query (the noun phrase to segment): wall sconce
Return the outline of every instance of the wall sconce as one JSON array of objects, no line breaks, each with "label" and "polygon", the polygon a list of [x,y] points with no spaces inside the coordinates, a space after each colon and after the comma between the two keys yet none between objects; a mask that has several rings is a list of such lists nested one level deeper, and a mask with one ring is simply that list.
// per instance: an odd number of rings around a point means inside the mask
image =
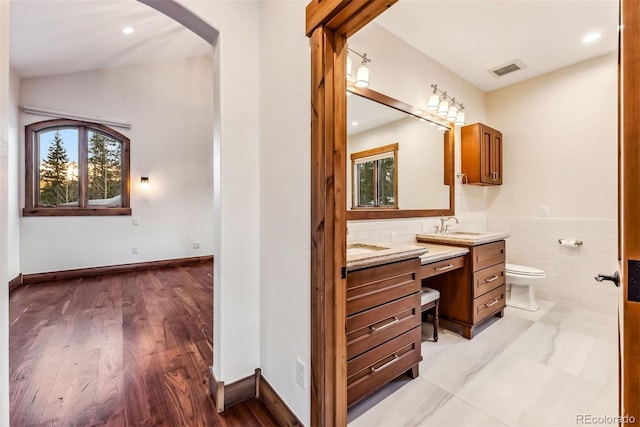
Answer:
[{"label": "wall sconce", "polygon": [[141,185],[143,189],[147,189],[149,185],[149,177],[143,176],[140,179]]},{"label": "wall sconce", "polygon": [[351,81],[352,75],[352,61],[350,57],[350,53],[354,54],[361,58],[361,64],[357,70],[355,82],[355,86],[359,88],[365,88],[369,86],[369,69],[367,63],[373,61],[369,58],[367,58],[367,53],[361,54],[347,47],[347,58],[346,71],[347,79]]},{"label": "wall sconce", "polygon": [[453,123],[456,125],[464,125],[465,121],[464,105],[446,94],[448,92],[438,89],[437,85],[432,84],[433,92],[428,101],[428,110],[433,113],[435,113]]}]

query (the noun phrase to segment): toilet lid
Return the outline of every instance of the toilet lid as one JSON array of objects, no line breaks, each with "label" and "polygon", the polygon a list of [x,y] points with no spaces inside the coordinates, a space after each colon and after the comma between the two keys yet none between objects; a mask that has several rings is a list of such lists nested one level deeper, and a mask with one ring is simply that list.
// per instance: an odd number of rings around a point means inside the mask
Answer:
[{"label": "toilet lid", "polygon": [[506,272],[514,274],[522,275],[527,276],[544,276],[545,272],[542,270],[536,268],[514,264],[506,263]]}]

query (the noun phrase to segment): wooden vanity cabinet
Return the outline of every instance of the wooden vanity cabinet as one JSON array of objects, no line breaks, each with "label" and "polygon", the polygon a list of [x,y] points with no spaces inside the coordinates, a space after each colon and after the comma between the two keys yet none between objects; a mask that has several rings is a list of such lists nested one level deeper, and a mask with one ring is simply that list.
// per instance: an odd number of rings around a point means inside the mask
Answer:
[{"label": "wooden vanity cabinet", "polygon": [[461,165],[462,173],[466,176],[468,184],[485,185],[502,185],[502,132],[480,123],[477,123],[461,127]]},{"label": "wooden vanity cabinet", "polygon": [[477,326],[491,316],[496,315],[502,317],[506,301],[505,268],[505,240],[469,247],[469,253],[464,267],[445,275],[423,278],[423,285],[440,291],[440,303],[439,308],[440,318],[452,321],[460,325],[462,329],[462,335],[469,339],[473,338]]},{"label": "wooden vanity cabinet", "polygon": [[420,282],[419,278],[420,258],[408,260],[347,272],[347,310],[346,329],[347,351],[347,404],[351,406],[405,372],[414,378],[418,375],[418,365],[421,359],[421,339]]}]

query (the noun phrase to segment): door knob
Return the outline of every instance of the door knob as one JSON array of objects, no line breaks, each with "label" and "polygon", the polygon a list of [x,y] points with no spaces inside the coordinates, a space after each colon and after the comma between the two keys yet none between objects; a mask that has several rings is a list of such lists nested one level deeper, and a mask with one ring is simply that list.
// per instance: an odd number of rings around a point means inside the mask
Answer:
[{"label": "door knob", "polygon": [[610,281],[614,283],[616,287],[620,287],[620,277],[618,271],[617,271],[612,274],[613,275],[608,275],[598,274],[595,278],[596,281],[601,282],[604,280],[606,280]]}]

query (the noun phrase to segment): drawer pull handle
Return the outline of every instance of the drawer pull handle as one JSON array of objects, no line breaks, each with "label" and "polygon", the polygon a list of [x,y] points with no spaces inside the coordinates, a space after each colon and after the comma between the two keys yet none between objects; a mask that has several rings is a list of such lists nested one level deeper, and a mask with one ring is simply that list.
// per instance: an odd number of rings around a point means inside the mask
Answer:
[{"label": "drawer pull handle", "polygon": [[490,303],[485,304],[486,307],[490,307],[498,303],[500,299],[494,298],[494,300]]},{"label": "drawer pull handle", "polygon": [[485,282],[492,282],[498,279],[500,277],[496,275],[492,275],[494,276],[491,276],[485,279]]},{"label": "drawer pull handle", "polygon": [[440,267],[436,267],[435,270],[437,271],[441,271],[449,269],[454,267],[453,264],[448,264],[448,265]]},{"label": "drawer pull handle", "polygon": [[389,361],[377,368],[373,367],[374,366],[370,367],[370,368],[372,372],[378,372],[382,370],[399,360],[399,356],[398,356],[395,354],[393,354],[393,359]]},{"label": "drawer pull handle", "polygon": [[391,322],[389,322],[379,327],[371,326],[370,327],[371,330],[375,331],[379,331],[387,328],[401,321],[400,320],[398,317],[394,316]]}]

